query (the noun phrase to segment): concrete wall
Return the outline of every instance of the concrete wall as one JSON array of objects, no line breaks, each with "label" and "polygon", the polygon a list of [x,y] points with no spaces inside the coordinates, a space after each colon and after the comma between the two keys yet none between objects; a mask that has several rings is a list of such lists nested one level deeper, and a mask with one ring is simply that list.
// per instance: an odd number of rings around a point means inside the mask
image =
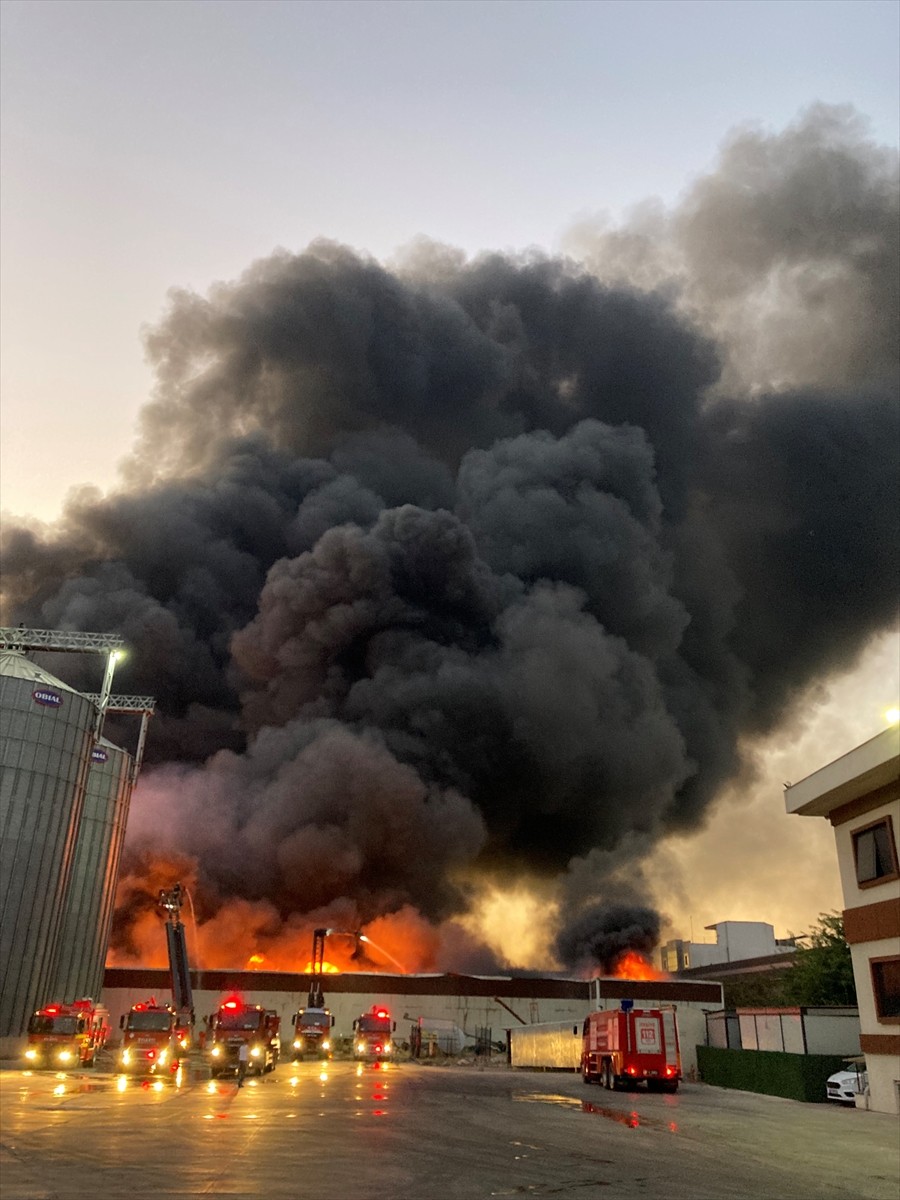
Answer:
[{"label": "concrete wall", "polygon": [[895,1056],[866,1054],[866,1062],[868,1077],[869,1107],[877,1112],[896,1113],[900,1112],[900,1073],[898,1073],[898,1060]]},{"label": "concrete wall", "polygon": [[[383,991],[364,993],[329,993],[327,979],[325,985],[325,1004],[335,1016],[334,1034],[338,1037],[351,1035],[353,1021],[374,1004],[384,1005],[397,1023],[396,1037],[399,1042],[408,1039],[411,1026],[423,1018],[424,1027],[435,1021],[458,1026],[469,1045],[474,1044],[477,1027],[489,1027],[492,1031],[492,1041],[504,1041],[506,1028],[521,1027],[517,1020],[491,997],[456,995],[407,995],[392,993],[388,981]],[[291,1030],[291,1016],[306,1003],[306,991],[271,991],[246,989],[241,994],[245,1002],[263,1005],[278,1012],[282,1022],[282,1040],[286,1041]],[[542,998],[531,1002],[509,1001],[510,1007],[543,1013],[557,1020],[582,1022],[588,1010],[587,1001]],[[110,1012],[114,1035],[118,1035],[119,1019],[134,1003],[149,999],[146,989],[107,987],[102,994],[102,1000]],[[223,997],[222,991],[195,990],[194,1007],[198,1020],[198,1030],[203,1028],[201,1018],[214,1012]],[[157,1000],[171,1002],[171,992],[167,989],[157,989]]]}]

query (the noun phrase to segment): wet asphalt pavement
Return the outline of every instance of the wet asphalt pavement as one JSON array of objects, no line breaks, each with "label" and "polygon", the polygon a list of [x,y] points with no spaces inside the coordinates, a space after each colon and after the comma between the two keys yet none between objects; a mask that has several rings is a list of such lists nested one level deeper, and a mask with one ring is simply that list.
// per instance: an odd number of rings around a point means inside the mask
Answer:
[{"label": "wet asphalt pavement", "polygon": [[895,1200],[900,1192],[900,1146],[896,1117],[686,1084],[677,1096],[606,1092],[570,1074],[511,1071],[506,1067],[440,1066],[401,1063],[384,1066],[336,1062],[286,1065],[238,1090],[231,1079],[210,1080],[200,1071],[175,1080],[124,1079],[102,1069],[64,1073],[0,1070],[0,1199],[5,1200],[129,1200],[196,1196],[310,1200],[464,1200],[496,1197],[655,1198],[675,1200]]}]

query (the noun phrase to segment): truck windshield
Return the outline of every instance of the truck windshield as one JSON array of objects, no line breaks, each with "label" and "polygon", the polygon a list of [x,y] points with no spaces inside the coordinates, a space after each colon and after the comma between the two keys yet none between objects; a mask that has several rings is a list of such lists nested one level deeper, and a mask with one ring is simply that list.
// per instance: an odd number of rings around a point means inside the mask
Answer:
[{"label": "truck windshield", "polygon": [[314,1027],[327,1029],[331,1027],[331,1018],[329,1014],[321,1013],[306,1012],[301,1014],[300,1019],[300,1023],[302,1027],[307,1028]]},{"label": "truck windshield", "polygon": [[218,1016],[218,1027],[223,1030],[255,1030],[260,1027],[261,1014],[253,1012],[243,1013],[239,1011],[231,1010],[220,1012]]},{"label": "truck windshield", "polygon": [[168,1031],[172,1025],[172,1015],[164,1012],[160,1013],[148,1012],[133,1012],[129,1013],[126,1025],[127,1029],[133,1031]]},{"label": "truck windshield", "polygon": [[390,1019],[374,1017],[375,1016],[364,1016],[359,1019],[357,1028],[360,1032],[367,1033],[389,1033],[391,1029],[391,1024]]},{"label": "truck windshield", "polygon": [[72,1035],[76,1033],[77,1020],[76,1016],[35,1016],[30,1020],[28,1032],[40,1034],[53,1034]]}]

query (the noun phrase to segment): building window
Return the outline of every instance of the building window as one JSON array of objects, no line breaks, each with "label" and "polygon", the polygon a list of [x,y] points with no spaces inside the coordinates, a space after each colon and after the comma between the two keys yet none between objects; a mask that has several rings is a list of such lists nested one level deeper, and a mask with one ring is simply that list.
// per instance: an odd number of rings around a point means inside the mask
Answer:
[{"label": "building window", "polygon": [[891,818],[889,816],[852,833],[857,880],[859,886],[863,888],[900,878]]},{"label": "building window", "polygon": [[879,1021],[884,1022],[900,1023],[900,956],[871,959],[870,963],[876,1012]]}]

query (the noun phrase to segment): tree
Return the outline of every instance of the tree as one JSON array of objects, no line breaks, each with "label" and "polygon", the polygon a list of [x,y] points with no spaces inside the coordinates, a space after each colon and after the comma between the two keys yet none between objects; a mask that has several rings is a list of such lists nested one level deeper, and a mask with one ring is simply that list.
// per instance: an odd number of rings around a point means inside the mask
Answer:
[{"label": "tree", "polygon": [[820,913],[818,923],[807,933],[797,938],[798,948],[793,965],[784,975],[783,992],[786,1003],[803,1006],[855,1006],[857,1001],[850,949],[844,935],[843,922],[840,913]]},{"label": "tree", "polygon": [[723,986],[725,1008],[729,1010],[740,1008],[783,1007],[786,1003],[783,987],[785,977],[791,967],[786,966],[780,969],[746,975],[720,978]]}]

